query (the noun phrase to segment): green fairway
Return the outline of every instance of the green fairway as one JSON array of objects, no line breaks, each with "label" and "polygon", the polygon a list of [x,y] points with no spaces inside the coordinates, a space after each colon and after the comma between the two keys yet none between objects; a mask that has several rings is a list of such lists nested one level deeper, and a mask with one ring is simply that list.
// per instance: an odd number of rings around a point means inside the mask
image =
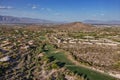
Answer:
[{"label": "green fairway", "polygon": [[57,52],[57,53],[46,54],[49,56],[54,56],[56,59],[57,60],[61,62],[64,62],[68,65],[73,65],[73,63],[69,60],[67,59],[65,55],[61,52]]},{"label": "green fairway", "polygon": [[71,62],[67,57],[64,52],[56,52],[52,47],[51,45],[51,49],[49,44],[48,47],[49,48],[47,52],[46,50],[46,55],[48,56],[52,56],[57,60],[61,62],[67,63],[66,64],[66,68],[80,75],[85,76],[88,78],[90,79],[88,80],[116,80],[116,79],[106,74],[104,74],[88,69],[83,67],[77,66],[73,63],[72,64],[72,60]]},{"label": "green fairway", "polygon": [[83,68],[85,67],[75,66],[65,66],[72,71],[82,75],[87,75],[87,77],[91,80],[116,80],[116,79],[107,75],[99,73],[89,69]]}]

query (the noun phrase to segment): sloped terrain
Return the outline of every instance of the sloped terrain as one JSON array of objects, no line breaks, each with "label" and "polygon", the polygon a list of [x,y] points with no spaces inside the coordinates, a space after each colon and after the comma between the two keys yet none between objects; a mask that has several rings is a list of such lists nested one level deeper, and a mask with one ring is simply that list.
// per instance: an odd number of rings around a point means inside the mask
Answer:
[{"label": "sloped terrain", "polygon": [[[67,80],[84,80],[84,77],[81,77],[73,72],[67,69],[66,69],[62,63],[61,65],[61,61],[56,61],[55,58],[47,56],[44,51],[47,50],[44,46],[48,42],[44,36],[46,35],[46,32],[38,31],[37,33],[36,31],[34,32],[28,30],[20,29],[15,29],[9,28],[4,31],[4,29],[1,29],[0,46],[0,80],[60,80],[58,79]],[[9,58],[8,60],[6,57],[7,55]],[[62,64],[63,66],[61,66]]]},{"label": "sloped terrain", "polygon": [[[42,27],[36,26],[30,25],[32,26],[22,27],[20,24],[20,27],[16,27],[2,26],[0,28],[0,79],[3,80],[55,80],[118,80],[120,79],[116,79],[120,76],[116,76],[116,72],[119,73],[120,66],[119,65],[119,36],[115,36],[119,34],[119,28],[115,29],[116,28],[97,28],[80,23],[72,23],[70,24],[66,24],[62,27],[53,25],[53,27]],[[112,74],[108,73],[110,71],[114,72]],[[89,31],[86,30],[89,29]],[[77,30],[72,30],[75,29]],[[98,70],[100,69],[101,71]]]}]

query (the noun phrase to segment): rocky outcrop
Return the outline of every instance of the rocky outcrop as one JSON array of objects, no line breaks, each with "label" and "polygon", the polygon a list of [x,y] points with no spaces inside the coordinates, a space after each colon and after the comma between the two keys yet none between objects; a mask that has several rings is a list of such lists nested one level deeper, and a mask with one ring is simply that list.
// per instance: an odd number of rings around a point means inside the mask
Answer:
[{"label": "rocky outcrop", "polygon": [[10,60],[10,57],[8,56],[4,56],[6,57],[0,58],[0,62],[5,62]]}]

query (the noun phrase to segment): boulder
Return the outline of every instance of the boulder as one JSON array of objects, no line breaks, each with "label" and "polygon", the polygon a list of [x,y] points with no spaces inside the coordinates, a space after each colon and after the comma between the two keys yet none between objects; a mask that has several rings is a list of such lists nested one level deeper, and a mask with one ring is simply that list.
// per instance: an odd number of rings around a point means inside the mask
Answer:
[{"label": "boulder", "polygon": [[0,58],[0,62],[5,62],[10,60],[10,57],[8,56],[4,56],[6,57]]}]

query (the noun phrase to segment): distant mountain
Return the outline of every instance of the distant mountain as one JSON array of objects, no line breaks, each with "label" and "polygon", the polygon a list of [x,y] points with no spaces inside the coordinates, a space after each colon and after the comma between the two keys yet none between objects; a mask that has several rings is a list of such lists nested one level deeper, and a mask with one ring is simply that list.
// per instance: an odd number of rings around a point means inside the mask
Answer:
[{"label": "distant mountain", "polygon": [[58,26],[57,29],[68,30],[72,31],[85,30],[89,31],[90,30],[94,28],[93,25],[85,24],[81,22],[71,22],[73,23],[68,23],[57,25]]},{"label": "distant mountain", "polygon": [[26,18],[15,17],[11,16],[1,16],[0,14],[0,23],[5,24],[15,24],[19,23],[17,24],[22,23],[39,23],[37,24],[41,23],[39,24],[44,23],[42,24],[47,23],[58,23],[53,21],[48,20],[40,19]]},{"label": "distant mountain", "polygon": [[83,22],[83,23],[94,24],[120,24],[120,20],[113,20],[107,21],[95,20],[86,20],[84,21]]}]

